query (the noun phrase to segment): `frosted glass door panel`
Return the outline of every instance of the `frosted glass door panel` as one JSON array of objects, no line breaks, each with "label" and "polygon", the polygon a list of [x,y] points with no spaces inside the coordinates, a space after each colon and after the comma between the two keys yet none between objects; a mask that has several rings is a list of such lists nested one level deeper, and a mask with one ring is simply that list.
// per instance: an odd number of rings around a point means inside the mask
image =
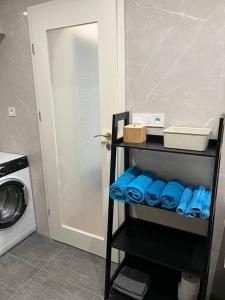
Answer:
[{"label": "frosted glass door panel", "polygon": [[102,198],[102,178],[101,145],[99,140],[92,137],[100,132],[100,115],[98,65],[98,23],[88,24],[65,28],[51,30],[47,32],[52,85],[52,93],[58,161],[61,215],[62,225],[103,237],[104,233]]}]

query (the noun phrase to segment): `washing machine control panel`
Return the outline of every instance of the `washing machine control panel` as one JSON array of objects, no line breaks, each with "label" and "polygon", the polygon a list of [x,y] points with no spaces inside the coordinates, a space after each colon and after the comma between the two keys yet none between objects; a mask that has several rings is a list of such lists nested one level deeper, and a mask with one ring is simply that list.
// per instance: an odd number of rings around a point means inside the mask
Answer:
[{"label": "washing machine control panel", "polygon": [[13,173],[21,170],[28,167],[29,166],[27,157],[25,156],[17,159],[13,160],[0,164],[0,178]]}]

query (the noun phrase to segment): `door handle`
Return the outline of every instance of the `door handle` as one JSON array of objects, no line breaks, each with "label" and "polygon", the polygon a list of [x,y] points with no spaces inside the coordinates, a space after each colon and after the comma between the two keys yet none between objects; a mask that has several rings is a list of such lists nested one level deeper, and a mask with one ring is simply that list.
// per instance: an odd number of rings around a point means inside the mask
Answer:
[{"label": "door handle", "polygon": [[94,136],[95,138],[98,137],[102,137],[106,138],[107,141],[111,141],[112,140],[112,136],[111,133],[107,132],[104,136],[104,134],[99,134]]}]

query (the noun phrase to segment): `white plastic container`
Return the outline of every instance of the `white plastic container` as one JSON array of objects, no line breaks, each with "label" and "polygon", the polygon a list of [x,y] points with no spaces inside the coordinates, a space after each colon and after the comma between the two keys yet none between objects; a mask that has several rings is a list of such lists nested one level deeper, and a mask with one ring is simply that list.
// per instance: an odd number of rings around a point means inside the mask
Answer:
[{"label": "white plastic container", "polygon": [[205,151],[208,145],[209,139],[209,137],[211,130],[210,128],[201,128],[181,127],[170,127],[164,130],[164,146],[168,148],[184,149],[189,150],[201,151]]}]

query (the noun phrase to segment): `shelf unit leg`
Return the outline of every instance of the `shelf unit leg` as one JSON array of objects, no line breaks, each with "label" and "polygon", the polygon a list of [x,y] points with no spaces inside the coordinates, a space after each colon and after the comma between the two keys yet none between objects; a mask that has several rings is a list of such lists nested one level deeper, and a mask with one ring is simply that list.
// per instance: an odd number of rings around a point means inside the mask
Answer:
[{"label": "shelf unit leg", "polygon": [[111,269],[111,264],[112,246],[112,240],[113,222],[113,217],[114,203],[113,201],[109,201],[108,216],[108,220],[107,239],[106,258],[105,277],[105,287],[104,300],[108,300],[110,291],[110,287]]},{"label": "shelf unit leg", "polygon": [[[110,291],[111,268],[112,245],[113,225],[114,205],[114,200],[109,198],[108,213],[108,220],[107,235],[106,256],[105,277],[105,287],[104,300],[108,300]],[[113,116],[112,129],[112,144],[111,153],[110,174],[110,185],[115,181],[116,163],[116,148],[113,144],[117,137],[117,129],[115,126],[116,122],[115,121],[115,116]]]},{"label": "shelf unit leg", "polygon": [[224,117],[223,115],[220,119],[219,126],[217,144],[216,156],[214,164],[213,180],[212,191],[212,202],[210,212],[210,217],[208,226],[207,241],[207,256],[208,254],[205,270],[205,275],[203,279],[201,281],[199,297],[200,300],[204,300],[206,299],[208,283],[209,271],[210,267],[211,253],[213,237],[214,226],[214,222],[216,206],[217,193],[219,177],[220,166],[221,154],[221,148],[223,140],[224,128]]},{"label": "shelf unit leg", "polygon": [[208,279],[208,273],[201,281],[200,288],[199,297],[198,295],[198,300],[205,300],[206,298],[207,291]]},{"label": "shelf unit leg", "polygon": [[[106,254],[105,280],[105,287],[104,300],[108,300],[109,298],[110,290],[111,286],[111,266],[112,246],[113,226],[114,204],[114,200],[109,198],[108,215],[107,239]],[[115,179],[116,167],[116,148],[115,143],[117,139],[118,127],[118,122],[120,121],[124,121],[124,125],[127,125],[129,122],[129,114],[130,113],[126,112],[125,113],[117,114],[118,115],[113,115],[112,126],[112,145],[111,152],[110,175],[110,185],[114,183]],[[129,165],[129,151],[125,151],[126,155],[125,156],[125,167]],[[126,214],[128,214],[129,208],[127,208],[127,210]]]}]

